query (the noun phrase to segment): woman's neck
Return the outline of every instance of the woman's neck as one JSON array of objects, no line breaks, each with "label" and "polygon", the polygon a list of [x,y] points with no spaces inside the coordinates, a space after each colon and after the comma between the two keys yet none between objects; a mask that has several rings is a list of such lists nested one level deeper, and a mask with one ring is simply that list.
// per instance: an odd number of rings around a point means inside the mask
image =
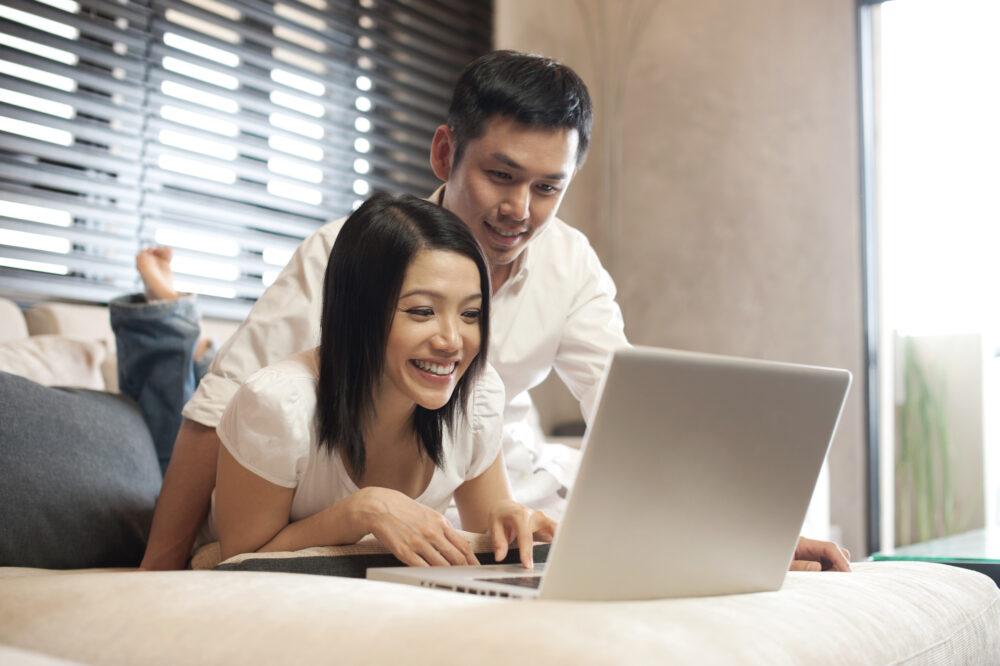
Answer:
[{"label": "woman's neck", "polygon": [[414,402],[398,396],[391,396],[377,390],[373,402],[374,410],[370,421],[364,429],[366,448],[369,452],[374,447],[379,449],[394,448],[401,446],[409,447],[413,443],[414,431],[413,422],[416,406]]},{"label": "woman's neck", "polygon": [[374,402],[375,414],[364,430],[366,464],[364,476],[357,478],[352,474],[352,478],[359,487],[376,486],[397,490],[413,498],[418,497],[427,487],[433,474],[434,467],[417,438],[413,422],[416,405],[411,401],[389,400],[376,396]]}]

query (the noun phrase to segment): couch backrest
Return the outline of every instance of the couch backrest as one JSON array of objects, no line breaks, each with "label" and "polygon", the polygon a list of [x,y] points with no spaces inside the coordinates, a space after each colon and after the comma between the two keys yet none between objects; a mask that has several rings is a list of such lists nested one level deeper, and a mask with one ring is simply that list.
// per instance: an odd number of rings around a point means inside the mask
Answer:
[{"label": "couch backrest", "polygon": [[[27,333],[34,335],[54,334],[96,341],[104,345],[107,353],[101,369],[107,391],[114,392],[118,391],[115,337],[110,324],[109,312],[107,306],[58,303],[42,303],[30,308],[20,320],[27,323]],[[202,323],[203,335],[212,338],[216,348],[220,347],[239,326],[239,322],[223,320],[204,319]]]},{"label": "couch backrest", "polygon": [[29,334],[27,325],[23,314],[19,306],[15,302],[0,297],[0,343],[26,338]]}]

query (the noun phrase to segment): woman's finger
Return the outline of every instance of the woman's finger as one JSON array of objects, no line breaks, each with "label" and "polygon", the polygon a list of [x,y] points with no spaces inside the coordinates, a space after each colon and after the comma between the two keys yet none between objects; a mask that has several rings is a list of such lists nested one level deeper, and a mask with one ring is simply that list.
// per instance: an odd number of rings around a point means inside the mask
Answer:
[{"label": "woman's finger", "polygon": [[489,529],[494,549],[494,558],[498,563],[504,560],[507,555],[509,543],[506,534],[506,529],[501,519],[495,519],[492,522]]},{"label": "woman's finger", "polygon": [[448,527],[445,531],[445,535],[452,544],[461,552],[465,559],[463,564],[470,565],[478,565],[479,562],[475,555],[470,542],[455,529]]},{"label": "woman's finger", "polygon": [[528,569],[533,568],[533,532],[530,517],[522,512],[513,517],[516,522],[517,538],[520,554],[520,560],[523,566]]}]

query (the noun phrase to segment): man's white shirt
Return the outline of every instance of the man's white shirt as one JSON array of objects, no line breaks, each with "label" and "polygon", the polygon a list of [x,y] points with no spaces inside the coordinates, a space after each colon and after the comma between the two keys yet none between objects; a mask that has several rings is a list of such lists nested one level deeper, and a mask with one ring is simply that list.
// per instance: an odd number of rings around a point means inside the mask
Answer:
[{"label": "man's white shirt", "polygon": [[[506,395],[504,453],[509,470],[530,472],[540,463],[543,446],[536,428],[530,426],[532,405],[528,390],[542,382],[553,368],[581,404],[581,412],[588,423],[595,406],[600,381],[612,350],[628,344],[614,283],[583,234],[555,217],[531,242],[518,259],[508,279],[492,298],[489,360],[503,380]],[[216,428],[229,401],[246,378],[259,369],[319,344],[324,275],[330,252],[345,218],[325,225],[304,240],[277,279],[259,299],[244,322],[221,349],[182,413],[186,418]],[[428,199],[440,202],[442,188]]]}]

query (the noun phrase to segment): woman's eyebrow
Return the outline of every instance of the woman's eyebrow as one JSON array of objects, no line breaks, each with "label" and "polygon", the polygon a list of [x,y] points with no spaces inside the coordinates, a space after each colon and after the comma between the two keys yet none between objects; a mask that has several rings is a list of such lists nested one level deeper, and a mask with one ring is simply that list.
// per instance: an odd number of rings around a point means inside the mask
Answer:
[{"label": "woman's eyebrow", "polygon": [[[446,297],[441,293],[433,290],[423,289],[416,289],[405,293],[401,294],[399,298],[402,299],[414,296],[427,296],[427,297],[440,300]],[[482,299],[482,295],[480,292],[476,292],[467,296],[462,299],[462,302],[466,302],[472,300]]]}]

